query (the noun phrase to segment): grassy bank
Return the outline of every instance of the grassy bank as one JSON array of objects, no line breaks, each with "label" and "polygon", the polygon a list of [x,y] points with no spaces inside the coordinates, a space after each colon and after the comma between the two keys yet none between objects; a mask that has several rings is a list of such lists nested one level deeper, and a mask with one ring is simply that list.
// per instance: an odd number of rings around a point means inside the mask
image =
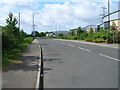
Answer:
[{"label": "grassy bank", "polygon": [[2,67],[3,71],[7,70],[9,67],[10,66],[13,64],[17,64],[22,62],[21,61],[16,59],[21,56],[22,52],[24,52],[27,46],[29,46],[33,40],[33,37],[27,37],[21,40],[18,41],[20,42],[17,46],[17,47],[10,48],[3,51],[2,58]]}]

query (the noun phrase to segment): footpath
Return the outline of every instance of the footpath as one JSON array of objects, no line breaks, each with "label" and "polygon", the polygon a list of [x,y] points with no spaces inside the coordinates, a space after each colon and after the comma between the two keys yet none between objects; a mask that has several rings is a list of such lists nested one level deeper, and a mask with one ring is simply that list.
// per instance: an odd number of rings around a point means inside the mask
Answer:
[{"label": "footpath", "polygon": [[6,72],[3,72],[2,75],[2,86],[3,90],[7,90],[3,88],[8,88],[8,90],[11,88],[11,89],[12,90],[12,88],[27,88],[31,90],[31,89],[34,90],[35,90],[37,78],[38,70],[38,63],[40,55],[40,50],[38,41],[35,38],[34,40],[30,46],[28,46],[27,50],[23,53],[22,57],[21,57],[18,59],[22,61],[22,63],[16,65],[12,65],[10,69]]}]

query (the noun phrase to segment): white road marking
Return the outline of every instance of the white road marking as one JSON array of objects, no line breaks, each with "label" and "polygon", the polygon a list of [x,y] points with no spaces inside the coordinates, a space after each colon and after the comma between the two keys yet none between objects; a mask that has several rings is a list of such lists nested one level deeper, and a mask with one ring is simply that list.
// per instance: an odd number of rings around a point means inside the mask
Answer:
[{"label": "white road marking", "polygon": [[91,52],[91,50],[82,48],[83,47],[78,47],[79,49],[89,52]]},{"label": "white road marking", "polygon": [[[105,57],[116,61],[120,61],[119,59],[109,56],[99,53],[99,55]],[[82,48],[83,47],[77,47],[80,49],[86,51],[91,52],[91,50]],[[68,44],[66,45],[73,47],[74,47],[74,45]],[[116,48],[115,46],[114,48]],[[67,41],[67,40],[66,39],[66,41]],[[64,44],[65,44],[65,43],[64,42]],[[103,44],[103,46],[104,46],[104,45]]]},{"label": "white road marking", "polygon": [[79,49],[84,50],[84,48],[78,47]]},{"label": "white road marking", "polygon": [[92,51],[88,49],[84,49],[86,50],[85,51],[90,52]]},{"label": "white road marking", "polygon": [[[38,65],[39,65],[38,69],[37,80],[36,81],[35,90],[38,90],[40,81],[40,72],[41,68],[40,70],[41,62],[41,58],[40,60],[41,55],[40,53],[39,58]],[[37,39],[36,39],[39,45],[39,48],[40,52],[41,52],[40,48],[41,50],[40,45],[40,44]]]},{"label": "white road marking", "polygon": [[74,45],[68,44],[66,45],[73,47],[74,47]]},{"label": "white road marking", "polygon": [[100,56],[104,56],[105,57],[116,61],[120,61],[120,60],[109,56],[99,53]]}]

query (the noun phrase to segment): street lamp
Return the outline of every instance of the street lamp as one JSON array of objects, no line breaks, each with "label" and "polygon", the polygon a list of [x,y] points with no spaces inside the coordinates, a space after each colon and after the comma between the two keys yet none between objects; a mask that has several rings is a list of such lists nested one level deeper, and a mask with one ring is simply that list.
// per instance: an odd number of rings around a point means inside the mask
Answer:
[{"label": "street lamp", "polygon": [[[32,24],[33,28],[33,31],[32,36],[35,37],[35,21],[34,12],[33,15],[33,26]],[[35,13],[38,14],[40,13]]]},{"label": "street lamp", "polygon": [[56,38],[57,36],[57,23],[53,22],[54,26],[54,28],[56,31]]}]

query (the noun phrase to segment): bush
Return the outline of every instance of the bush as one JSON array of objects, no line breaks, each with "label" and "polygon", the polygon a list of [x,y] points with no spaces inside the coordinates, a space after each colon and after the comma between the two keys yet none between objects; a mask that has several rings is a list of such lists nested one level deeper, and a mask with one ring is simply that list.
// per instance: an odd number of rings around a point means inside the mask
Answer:
[{"label": "bush", "polygon": [[98,43],[106,42],[106,40],[99,38],[95,39],[92,41]]},{"label": "bush", "polygon": [[89,42],[93,42],[93,38],[86,38],[85,41]]},{"label": "bush", "polygon": [[32,37],[26,37],[28,38],[24,38],[24,42],[31,44],[30,43],[32,42],[34,38]]},{"label": "bush", "polygon": [[74,40],[78,40],[79,38],[79,36],[74,36]]}]

